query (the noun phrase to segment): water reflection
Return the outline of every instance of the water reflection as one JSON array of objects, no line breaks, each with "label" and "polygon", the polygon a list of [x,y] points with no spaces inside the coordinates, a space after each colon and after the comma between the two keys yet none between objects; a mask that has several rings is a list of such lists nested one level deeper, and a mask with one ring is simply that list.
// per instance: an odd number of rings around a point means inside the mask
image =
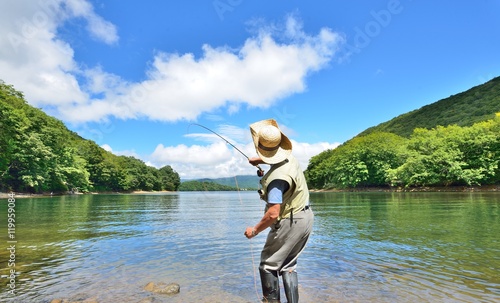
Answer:
[{"label": "water reflection", "polygon": [[[360,299],[381,302],[391,301],[404,302],[461,302],[471,302],[475,301],[490,302],[498,301],[500,280],[498,274],[500,262],[500,244],[497,236],[500,232],[499,211],[499,196],[495,193],[358,193],[313,194],[316,214],[325,220],[319,220],[312,243],[315,251],[321,251],[322,267],[329,266],[334,276],[330,278],[338,296],[348,301]],[[335,218],[333,222],[325,218]]]},{"label": "water reflection", "polygon": [[[265,236],[260,236],[249,241],[242,235],[245,227],[256,223],[261,218],[263,205],[254,192],[217,192],[213,193],[186,193],[159,195],[89,195],[17,200],[16,209],[18,216],[16,261],[18,295],[12,299],[5,290],[0,295],[0,302],[49,302],[52,298],[95,297],[101,302],[137,302],[151,295],[141,289],[150,281],[178,282],[181,286],[181,293],[174,297],[155,297],[157,302],[257,302],[261,294],[257,270],[259,255]],[[496,302],[500,300],[500,239],[500,196],[492,193],[312,193],[312,203],[316,216],[314,230],[308,247],[299,261],[301,302]],[[8,252],[2,249],[0,266],[3,277],[7,275]],[[0,202],[0,216],[6,217],[6,205]],[[1,231],[6,236],[5,225]]]},{"label": "water reflection", "polygon": [[[164,226],[161,221],[170,222],[176,218],[170,214],[178,207],[178,195],[141,196],[123,195],[85,195],[81,196],[68,196],[44,198],[16,199],[16,270],[18,279],[16,287],[18,293],[16,297],[19,302],[39,302],[36,298],[43,298],[49,289],[52,293],[60,288],[66,290],[79,290],[82,286],[79,281],[86,281],[97,273],[104,276],[112,269],[119,268],[127,253],[140,257],[139,248],[141,235],[149,232],[156,227]],[[0,250],[0,265],[2,278],[8,276],[8,251]],[[79,273],[82,269],[87,270],[92,269],[93,274]],[[6,212],[4,206],[1,210],[3,216]],[[62,283],[70,279],[73,283]],[[1,233],[7,234],[6,230]]]}]

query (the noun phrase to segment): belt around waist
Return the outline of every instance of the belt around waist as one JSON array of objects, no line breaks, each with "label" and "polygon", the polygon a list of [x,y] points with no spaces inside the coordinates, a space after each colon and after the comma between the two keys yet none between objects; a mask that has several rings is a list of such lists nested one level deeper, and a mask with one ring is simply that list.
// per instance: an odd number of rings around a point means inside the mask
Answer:
[{"label": "belt around waist", "polygon": [[[300,213],[302,211],[306,211],[310,209],[310,207],[311,206],[307,205],[305,207],[300,210],[300,211],[294,213],[296,214]],[[290,211],[290,216],[285,218],[281,218],[284,219],[291,219],[289,220],[293,221],[294,214],[293,210],[291,213]]]},{"label": "belt around waist", "polygon": [[[302,211],[305,211],[311,209],[309,205],[306,206],[299,211],[295,212],[290,212],[289,216],[282,218],[281,219],[281,220],[286,219],[292,219],[293,221],[293,217],[294,213],[296,214]],[[278,222],[279,224],[279,221]]]}]

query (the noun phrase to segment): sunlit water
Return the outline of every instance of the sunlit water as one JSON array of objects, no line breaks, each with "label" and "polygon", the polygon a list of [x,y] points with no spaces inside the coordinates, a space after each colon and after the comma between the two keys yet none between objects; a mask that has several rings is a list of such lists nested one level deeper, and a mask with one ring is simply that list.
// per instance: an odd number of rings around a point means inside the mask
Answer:
[{"label": "sunlit water", "polygon": [[[260,302],[260,282],[257,270],[260,252],[265,238],[264,233],[249,241],[243,234],[246,226],[254,225],[262,215],[263,204],[254,192],[201,192],[150,195],[88,195],[27,199],[16,199],[16,295],[8,293],[8,249],[0,249],[1,286],[0,302],[48,302],[56,298],[79,299],[94,298],[99,302],[137,302],[153,296],[155,302]],[[314,230],[305,252],[299,259],[299,278],[301,302],[500,302],[500,194],[494,193],[313,193],[311,197],[315,218]],[[181,292],[176,295],[154,295],[142,289],[150,281],[181,284]],[[1,248],[7,247],[7,198],[0,202]]]}]

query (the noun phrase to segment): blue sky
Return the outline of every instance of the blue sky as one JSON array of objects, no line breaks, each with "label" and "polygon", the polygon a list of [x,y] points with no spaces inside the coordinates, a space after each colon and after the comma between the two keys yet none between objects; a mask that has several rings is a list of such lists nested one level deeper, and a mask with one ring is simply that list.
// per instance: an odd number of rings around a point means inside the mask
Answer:
[{"label": "blue sky", "polygon": [[217,137],[189,123],[200,123],[220,133],[251,157],[255,155],[248,128],[251,122],[274,117],[293,142],[294,152],[305,169],[310,157],[346,141],[365,129],[407,112],[483,83],[500,74],[500,1],[492,0],[467,1],[381,0],[339,1],[250,1],[246,0],[174,1],[152,1],[21,0],[4,5],[0,13],[0,78],[24,93],[29,103],[62,120],[72,130],[117,154],[133,155],[156,167],[171,165],[183,178],[222,177],[255,172],[243,156]]}]

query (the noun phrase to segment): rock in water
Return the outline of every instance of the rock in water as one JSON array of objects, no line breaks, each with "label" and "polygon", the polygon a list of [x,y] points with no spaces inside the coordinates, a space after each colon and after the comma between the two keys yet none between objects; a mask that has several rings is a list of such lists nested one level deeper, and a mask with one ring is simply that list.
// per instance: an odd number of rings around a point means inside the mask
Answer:
[{"label": "rock in water", "polygon": [[149,291],[154,293],[167,294],[176,294],[180,292],[180,285],[176,283],[172,283],[166,284],[168,283],[160,282],[155,284],[154,282],[149,282],[144,288],[144,290]]},{"label": "rock in water", "polygon": [[154,288],[154,282],[149,282],[144,288],[144,290],[152,292]]}]

